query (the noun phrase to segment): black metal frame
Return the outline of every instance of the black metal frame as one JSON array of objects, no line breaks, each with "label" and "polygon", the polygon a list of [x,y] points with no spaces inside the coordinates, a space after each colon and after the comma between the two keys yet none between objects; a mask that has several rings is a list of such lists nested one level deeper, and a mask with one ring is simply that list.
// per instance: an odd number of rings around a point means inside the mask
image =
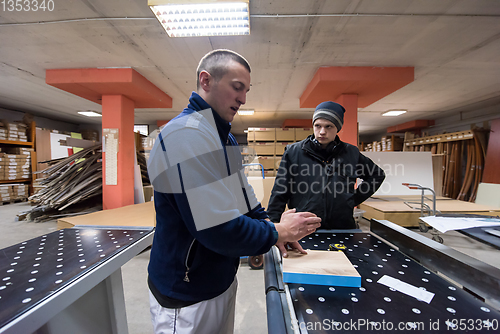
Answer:
[{"label": "black metal frame", "polygon": [[[398,248],[400,252],[420,263],[429,270],[439,273],[463,286],[464,290],[481,299],[485,300],[496,309],[500,309],[500,269],[496,268],[411,231],[389,221],[372,219],[370,226],[371,235],[378,238],[383,242],[389,243]],[[267,310],[268,333],[284,333],[289,334],[296,333],[292,327],[292,317],[295,317],[295,312],[288,288],[283,283],[278,251],[274,248],[264,255],[265,286]],[[352,231],[341,231],[345,234]]]},{"label": "black metal frame", "polygon": [[500,309],[500,269],[494,267],[439,243],[433,241],[412,231],[386,220],[381,220],[371,219],[370,230],[374,234],[398,247],[400,251],[411,257],[432,271],[439,272],[461,285],[467,290],[486,301],[490,302],[495,308]]},{"label": "black metal frame", "polygon": [[295,333],[291,327],[291,321],[289,311],[290,304],[288,305],[285,288],[283,282],[280,264],[276,262],[278,252],[273,248],[264,255],[264,263],[265,285],[266,301],[267,317],[268,333],[282,333],[284,334]]}]

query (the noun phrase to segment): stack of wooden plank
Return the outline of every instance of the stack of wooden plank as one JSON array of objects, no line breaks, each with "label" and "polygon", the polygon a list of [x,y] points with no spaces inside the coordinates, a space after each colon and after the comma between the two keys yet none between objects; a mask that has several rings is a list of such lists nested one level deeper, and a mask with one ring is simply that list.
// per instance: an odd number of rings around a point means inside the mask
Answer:
[{"label": "stack of wooden plank", "polygon": [[[41,189],[28,199],[35,205],[31,210],[18,214],[19,220],[27,220],[39,222],[64,217],[89,213],[102,209],[102,146],[100,144],[82,150],[66,158],[57,159],[41,162],[48,164],[48,168],[35,173],[44,176],[37,179],[34,186]],[[146,160],[143,154],[138,152],[137,157],[141,170],[143,185],[149,185]]]},{"label": "stack of wooden plank", "polygon": [[36,205],[31,210],[22,213],[18,216],[20,220],[24,219],[38,221],[48,220],[66,215],[73,215],[79,211],[86,211],[81,213],[87,213],[89,208],[94,212],[97,206],[102,206],[102,148],[101,144],[87,148],[66,158],[51,160],[46,162],[50,167],[36,173],[45,175],[45,177],[37,179],[37,183],[43,188],[28,199]]}]

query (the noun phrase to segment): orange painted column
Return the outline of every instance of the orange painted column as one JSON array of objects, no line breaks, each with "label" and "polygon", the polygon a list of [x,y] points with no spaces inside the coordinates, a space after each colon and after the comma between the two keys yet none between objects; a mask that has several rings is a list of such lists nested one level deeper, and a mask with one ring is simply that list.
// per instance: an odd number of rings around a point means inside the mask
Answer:
[{"label": "orange painted column", "polygon": [[343,94],[334,102],[336,102],[342,105],[346,111],[344,115],[344,123],[341,130],[338,135],[342,141],[349,143],[353,145],[358,146],[358,94]]},{"label": "orange painted column", "polygon": [[[111,209],[134,204],[134,166],[135,162],[134,155],[135,150],[134,147],[134,102],[123,95],[102,95],[102,122],[103,136],[106,129],[118,129],[117,177],[117,185],[107,185],[106,178],[106,153],[103,153],[103,210]],[[108,146],[105,150],[108,151]]]}]

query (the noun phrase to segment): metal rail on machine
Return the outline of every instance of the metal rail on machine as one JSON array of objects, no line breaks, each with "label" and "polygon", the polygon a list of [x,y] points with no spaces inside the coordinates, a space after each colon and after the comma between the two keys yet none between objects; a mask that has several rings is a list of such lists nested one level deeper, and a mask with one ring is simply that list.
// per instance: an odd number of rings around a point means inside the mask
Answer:
[{"label": "metal rail on machine", "polygon": [[264,255],[265,286],[267,313],[268,327],[268,333],[299,334],[298,328],[294,328],[293,324],[297,323],[290,293],[285,283],[283,284],[281,264],[280,260],[281,256],[276,247],[273,247],[269,252]]}]

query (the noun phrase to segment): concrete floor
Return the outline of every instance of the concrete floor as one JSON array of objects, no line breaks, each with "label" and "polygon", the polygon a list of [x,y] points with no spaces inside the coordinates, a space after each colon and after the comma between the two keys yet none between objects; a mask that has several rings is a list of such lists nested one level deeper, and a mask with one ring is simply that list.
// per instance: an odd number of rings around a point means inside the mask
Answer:
[{"label": "concrete floor", "polygon": [[[238,274],[239,287],[237,297],[235,334],[260,334],[267,333],[267,324],[263,270],[251,270],[247,264],[243,263],[240,267]],[[122,267],[122,273],[129,333],[134,334],[148,334],[153,332],[149,314],[148,291],[146,280],[147,274],[147,266],[149,259],[149,250],[138,255]],[[18,212],[30,209],[29,203],[15,203],[0,206],[0,249],[55,231],[57,226],[55,221],[40,223],[16,221],[15,217]],[[457,232],[451,231],[441,235],[446,245],[489,264],[500,268],[499,250],[469,238]],[[361,218],[360,227],[365,232],[369,231],[369,222]],[[412,230],[429,238],[433,236],[429,233],[420,233],[417,228]]]}]

